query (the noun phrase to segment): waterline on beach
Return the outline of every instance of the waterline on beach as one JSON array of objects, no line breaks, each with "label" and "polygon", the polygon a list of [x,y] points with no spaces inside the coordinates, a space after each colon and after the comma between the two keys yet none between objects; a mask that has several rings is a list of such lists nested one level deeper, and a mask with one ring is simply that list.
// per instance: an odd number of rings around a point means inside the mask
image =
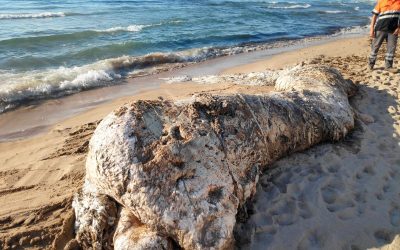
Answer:
[{"label": "waterline on beach", "polygon": [[[0,113],[10,110],[33,101],[59,97],[94,88],[118,84],[121,78],[141,76],[159,72],[188,64],[201,62],[210,59],[219,57],[264,50],[273,48],[290,46],[296,44],[300,44],[315,40],[323,39],[325,37],[315,37],[304,39],[283,41],[267,43],[253,44],[245,44],[240,46],[193,49],[168,53],[153,53],[142,56],[124,56],[116,58],[101,60],[95,63],[81,66],[69,67],[61,67],[54,69],[39,71],[40,70],[24,72],[0,71],[0,77],[5,80],[0,86]],[[342,29],[331,36],[342,36],[348,34],[360,34],[366,31],[367,26]]]}]

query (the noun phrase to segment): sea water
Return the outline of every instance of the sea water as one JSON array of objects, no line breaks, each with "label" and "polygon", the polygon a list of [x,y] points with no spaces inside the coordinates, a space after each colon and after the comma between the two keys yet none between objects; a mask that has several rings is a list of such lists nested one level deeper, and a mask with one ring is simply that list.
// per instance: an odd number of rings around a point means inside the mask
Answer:
[{"label": "sea water", "polygon": [[232,0],[228,1],[220,0],[77,0],[0,0],[0,113],[30,101],[58,97],[92,88],[115,84],[121,79],[141,70],[165,64],[199,62],[210,58],[244,52],[249,48],[278,41],[285,41],[352,30],[368,24],[374,0],[303,0],[281,1],[258,0],[246,1]]}]

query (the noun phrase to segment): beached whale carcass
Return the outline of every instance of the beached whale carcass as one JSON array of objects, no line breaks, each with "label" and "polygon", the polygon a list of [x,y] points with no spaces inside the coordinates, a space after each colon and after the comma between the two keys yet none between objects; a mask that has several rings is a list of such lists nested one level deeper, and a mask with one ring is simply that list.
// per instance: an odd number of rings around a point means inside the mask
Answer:
[{"label": "beached whale carcass", "polygon": [[[292,152],[303,150],[322,141],[336,141],[344,137],[354,127],[354,115],[347,98],[355,92],[355,87],[351,82],[344,80],[336,70],[321,66],[298,66],[292,69],[281,71],[273,80],[277,92],[263,93],[256,95],[195,95],[191,99],[174,102],[168,101],[138,101],[121,107],[104,118],[97,128],[91,140],[86,165],[86,178],[82,192],[77,195],[73,204],[76,216],[76,239],[83,248],[102,249],[171,249],[177,246],[187,249],[226,249],[232,247],[234,240],[233,233],[238,211],[255,192],[260,170],[277,159]],[[272,79],[265,79],[265,83],[270,83]]]}]

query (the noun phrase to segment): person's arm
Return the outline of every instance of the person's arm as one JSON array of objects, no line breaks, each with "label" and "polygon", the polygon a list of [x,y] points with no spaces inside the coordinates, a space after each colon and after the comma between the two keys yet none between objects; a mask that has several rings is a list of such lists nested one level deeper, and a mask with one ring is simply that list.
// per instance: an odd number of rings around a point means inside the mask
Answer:
[{"label": "person's arm", "polygon": [[399,16],[398,26],[396,30],[394,31],[394,35],[398,36],[400,33],[400,18]]},{"label": "person's arm", "polygon": [[371,21],[370,32],[370,36],[371,38],[375,38],[375,26],[377,18],[377,15],[375,14],[373,14]]},{"label": "person's arm", "polygon": [[370,27],[370,36],[371,38],[375,38],[375,26],[377,19],[377,18],[381,12],[381,1],[377,1],[375,8],[372,11],[373,16],[372,17]]}]

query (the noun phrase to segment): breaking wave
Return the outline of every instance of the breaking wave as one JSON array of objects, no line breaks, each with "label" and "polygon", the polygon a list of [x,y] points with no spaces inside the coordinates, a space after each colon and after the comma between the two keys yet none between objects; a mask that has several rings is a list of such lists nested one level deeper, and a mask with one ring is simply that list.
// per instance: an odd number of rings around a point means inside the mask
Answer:
[{"label": "breaking wave", "polygon": [[122,31],[131,32],[140,32],[143,28],[150,27],[152,26],[150,25],[130,25],[126,27],[117,26],[119,27],[114,27],[107,29],[101,30],[97,30],[95,31],[103,33],[112,32],[124,32]]},{"label": "breaking wave", "polygon": [[277,2],[279,3],[274,3],[274,4],[269,6],[269,8],[274,9],[306,9],[311,7],[311,4],[303,4],[285,3],[281,3]]},{"label": "breaking wave", "polygon": [[367,33],[369,29],[369,25],[365,25],[363,26],[356,26],[344,28],[339,29],[337,32],[332,35],[333,36],[350,35],[356,35],[360,34]]},{"label": "breaking wave", "polygon": [[131,56],[124,56],[116,58],[102,60],[94,63],[77,67],[50,69],[39,71],[29,71],[20,73],[16,73],[11,71],[0,71],[0,79],[5,79],[0,86],[0,113],[19,106],[30,101],[53,98],[63,96],[89,89],[116,84],[116,80],[141,70],[151,68],[157,66],[178,63],[182,63],[199,62],[207,59],[226,55],[230,55],[244,52],[248,50],[244,47],[236,47],[234,48],[208,48],[194,49],[172,53],[152,53],[147,55],[135,57]]},{"label": "breaking wave", "polygon": [[0,20],[3,19],[27,19],[44,18],[59,17],[63,17],[67,15],[66,13],[62,12],[43,12],[41,13],[35,13],[17,14],[0,14]]},{"label": "breaking wave", "polygon": [[178,20],[170,20],[172,21],[167,21],[159,23],[143,25],[130,25],[125,27],[121,26],[114,27],[106,29],[98,30],[94,30],[97,32],[105,33],[112,32],[139,32],[145,28],[160,26],[174,24],[179,24],[183,22],[184,21]]},{"label": "breaking wave", "polygon": [[335,14],[346,13],[346,11],[336,10],[329,10],[325,11],[321,11],[321,13],[330,14]]}]

